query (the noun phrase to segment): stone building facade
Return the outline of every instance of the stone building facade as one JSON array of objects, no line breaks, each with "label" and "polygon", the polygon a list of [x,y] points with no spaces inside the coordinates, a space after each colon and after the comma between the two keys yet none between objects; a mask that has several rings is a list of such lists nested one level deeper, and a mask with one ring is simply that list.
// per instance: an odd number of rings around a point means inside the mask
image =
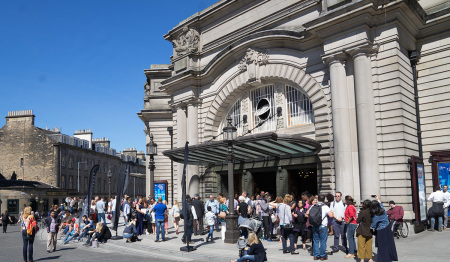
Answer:
[{"label": "stone building facade", "polygon": [[[33,193],[33,198],[37,197],[47,204],[40,208],[47,209],[48,205],[61,203],[68,196],[78,196],[83,198],[87,196],[90,170],[95,165],[99,165],[100,169],[96,177],[94,195],[108,197],[110,186],[112,195],[116,192],[118,175],[129,167],[131,175],[139,176],[136,180],[130,178],[127,193],[131,195],[145,195],[145,178],[138,174],[145,174],[145,156],[143,152],[139,152],[134,148],[129,148],[119,152],[110,147],[110,141],[106,138],[93,139],[93,133],[89,130],[77,130],[73,136],[64,135],[56,128],[51,130],[40,128],[34,125],[35,117],[31,110],[10,112],[6,118],[6,123],[0,130],[0,172],[6,180],[35,181],[41,183],[35,188],[31,187],[26,190],[25,194],[18,195],[21,191],[14,187],[3,187],[0,179],[1,198],[3,202],[15,195],[24,201]],[[111,175],[111,184],[108,175],[109,171]]]},{"label": "stone building facade", "polygon": [[[174,46],[170,65],[155,65],[145,71],[146,77],[144,108],[139,115],[145,124],[147,134],[153,133],[156,142],[168,149],[169,136],[165,128],[174,126],[174,147],[183,147],[186,141],[193,145],[221,139],[221,131],[229,114],[240,135],[273,132],[280,134],[301,134],[320,143],[322,148],[315,158],[293,158],[289,163],[271,165],[262,161],[245,168],[235,165],[235,188],[253,193],[263,189],[281,195],[273,185],[282,180],[289,185],[289,191],[297,194],[305,190],[315,193],[331,193],[339,190],[345,195],[351,195],[359,202],[376,194],[387,200],[394,200],[405,208],[407,220],[413,218],[411,183],[408,159],[423,150],[427,191],[431,192],[431,165],[426,161],[432,151],[449,149],[450,133],[448,98],[449,93],[450,22],[448,1],[316,0],[289,1],[277,0],[261,0],[247,1],[223,0],[182,21],[164,36]],[[226,189],[226,165],[188,166],[188,192],[203,194],[222,192]],[[168,177],[168,159],[157,155],[155,178]],[[175,164],[175,197],[181,199],[182,164]],[[259,114],[264,103],[270,114],[263,120]],[[415,85],[418,93],[416,104]]]}]

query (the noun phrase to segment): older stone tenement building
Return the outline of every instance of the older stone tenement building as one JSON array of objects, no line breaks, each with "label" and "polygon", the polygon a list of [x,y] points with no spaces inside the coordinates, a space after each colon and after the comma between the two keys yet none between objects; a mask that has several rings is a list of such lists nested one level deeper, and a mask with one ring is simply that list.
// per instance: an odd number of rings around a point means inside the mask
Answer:
[{"label": "older stone tenement building", "polygon": [[[240,136],[271,132],[281,135],[300,135],[320,143],[321,148],[317,155],[305,157],[294,155],[288,160],[274,161],[261,160],[235,164],[235,188],[253,193],[263,190],[280,195],[287,192],[299,193],[306,190],[312,193],[328,193],[341,190],[344,195],[351,195],[359,202],[377,193],[384,200],[394,200],[405,208],[407,219],[413,218],[411,182],[408,159],[423,150],[427,191],[431,192],[431,166],[427,161],[431,151],[450,149],[449,65],[450,61],[450,21],[448,1],[306,0],[293,1],[277,0],[257,0],[249,1],[223,0],[182,21],[164,36],[174,46],[170,65],[154,65],[145,71],[146,76],[144,109],[138,114],[145,124],[147,132],[153,134],[161,152],[170,148],[170,137],[166,127],[174,128],[174,148],[183,147],[187,140],[192,146],[222,139],[221,132],[227,117],[231,116]],[[189,192],[203,194],[227,192],[227,165],[188,166]],[[160,154],[156,158],[156,179],[168,179],[170,175],[170,159]],[[182,164],[175,163],[175,196],[180,199]],[[260,148],[276,151],[260,140]]]},{"label": "older stone tenement building", "polygon": [[[4,176],[0,178],[0,197],[5,207],[9,200],[20,199],[20,210],[24,209],[22,203],[29,203],[29,199],[38,197],[42,205],[37,208],[47,210],[50,204],[58,204],[68,196],[79,196],[84,198],[88,191],[88,185],[90,170],[95,165],[99,165],[100,169],[96,177],[94,194],[107,197],[111,186],[111,194],[116,193],[117,180],[119,173],[130,167],[130,173],[138,178],[129,179],[130,183],[126,192],[130,195],[145,195],[145,168],[144,164],[145,154],[133,148],[125,149],[121,153],[110,147],[110,141],[106,138],[93,139],[93,133],[89,130],[77,130],[73,136],[64,135],[56,128],[51,130],[39,128],[34,125],[35,117],[31,110],[9,112],[6,118],[6,123],[0,130],[0,173]],[[22,191],[22,183],[17,180],[28,181]],[[111,176],[111,184],[109,182],[108,171]],[[23,191],[27,194],[19,194]]]}]

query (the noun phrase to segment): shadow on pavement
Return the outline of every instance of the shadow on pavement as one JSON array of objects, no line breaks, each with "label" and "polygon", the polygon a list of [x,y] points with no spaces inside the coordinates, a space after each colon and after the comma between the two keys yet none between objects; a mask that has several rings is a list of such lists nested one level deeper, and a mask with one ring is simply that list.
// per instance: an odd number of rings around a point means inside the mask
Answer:
[{"label": "shadow on pavement", "polygon": [[62,256],[52,256],[50,257],[40,258],[33,261],[38,261],[53,260],[58,259]]}]

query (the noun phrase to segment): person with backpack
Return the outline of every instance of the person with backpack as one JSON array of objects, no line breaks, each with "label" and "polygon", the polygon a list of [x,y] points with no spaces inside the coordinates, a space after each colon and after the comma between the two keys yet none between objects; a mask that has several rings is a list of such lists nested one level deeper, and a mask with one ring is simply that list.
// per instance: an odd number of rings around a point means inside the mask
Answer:
[{"label": "person with backpack", "polygon": [[318,197],[318,203],[313,205],[307,212],[306,215],[309,219],[309,223],[310,223],[312,227],[313,239],[313,252],[314,260],[327,260],[328,258],[326,254],[327,243],[328,233],[327,227],[328,223],[328,219],[334,218],[334,213],[328,206],[324,204],[325,196],[320,194]]},{"label": "person with backpack", "polygon": [[23,241],[23,258],[25,262],[28,261],[33,261],[33,245],[36,233],[37,233],[38,229],[38,227],[34,218],[31,214],[31,207],[26,207],[23,212],[23,214],[21,218],[21,230]]},{"label": "person with backpack", "polygon": [[334,244],[332,248],[332,252],[339,252],[339,240],[341,237],[341,242],[346,254],[348,252],[347,243],[346,233],[347,229],[347,225],[345,222],[345,211],[347,207],[346,203],[342,199],[342,192],[335,192],[335,201],[331,202],[330,209],[334,212],[334,217],[332,222],[332,226],[334,233]]}]

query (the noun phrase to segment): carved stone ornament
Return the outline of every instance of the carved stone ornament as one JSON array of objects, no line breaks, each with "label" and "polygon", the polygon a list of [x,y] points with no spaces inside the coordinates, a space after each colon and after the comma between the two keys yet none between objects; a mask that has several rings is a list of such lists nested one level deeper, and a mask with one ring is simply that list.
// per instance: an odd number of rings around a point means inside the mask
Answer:
[{"label": "carved stone ornament", "polygon": [[269,55],[265,53],[261,50],[251,49],[253,48],[248,48],[246,54],[239,64],[239,68],[242,72],[243,71],[247,70],[249,66],[259,65],[263,65],[267,64],[269,57]]},{"label": "carved stone ornament", "polygon": [[199,42],[200,36],[197,30],[190,28],[190,29],[186,26],[184,27],[183,27],[182,31],[178,36],[172,43],[177,55],[183,55],[197,52],[199,48]]}]

